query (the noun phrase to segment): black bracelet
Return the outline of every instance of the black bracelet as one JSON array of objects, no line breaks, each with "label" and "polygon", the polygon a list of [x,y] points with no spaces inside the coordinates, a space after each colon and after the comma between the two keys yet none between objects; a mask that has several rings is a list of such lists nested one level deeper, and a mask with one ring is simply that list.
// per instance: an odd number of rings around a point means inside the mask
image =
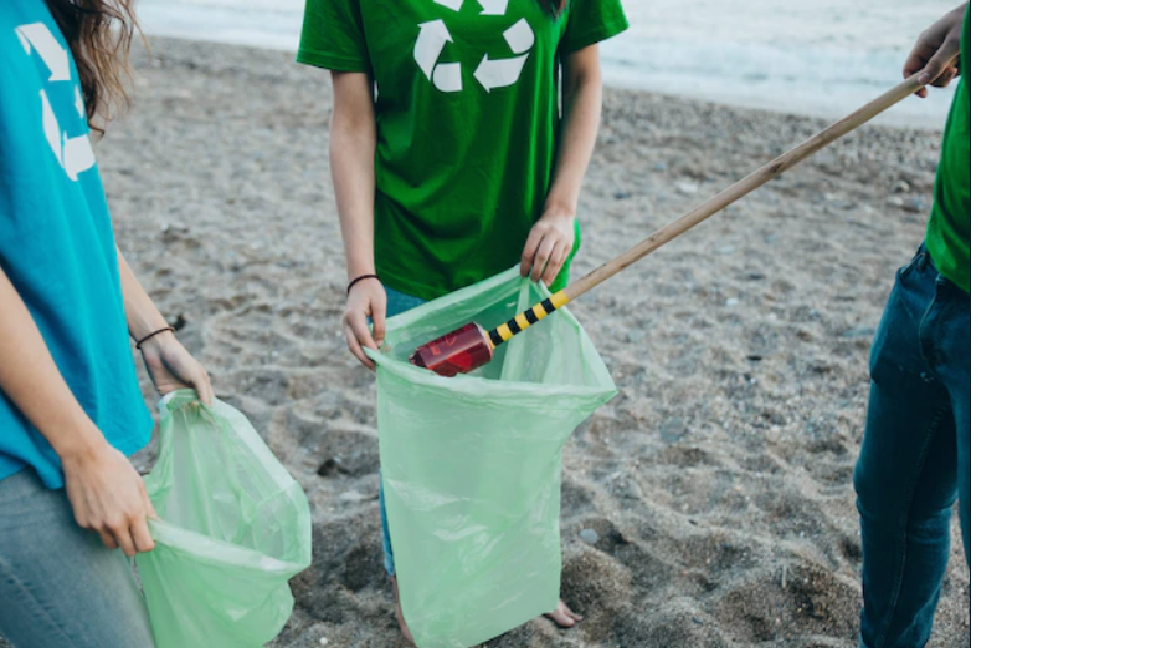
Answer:
[{"label": "black bracelet", "polygon": [[144,337],[136,343],[137,351],[142,350],[142,345],[147,341],[165,332],[170,332],[175,333],[175,329],[171,327],[164,327],[153,332]]},{"label": "black bracelet", "polygon": [[369,275],[364,275],[356,278],[350,282],[347,288],[347,294],[350,294],[352,288],[359,282],[366,279],[375,279],[378,281],[380,281],[379,277],[373,273]]}]

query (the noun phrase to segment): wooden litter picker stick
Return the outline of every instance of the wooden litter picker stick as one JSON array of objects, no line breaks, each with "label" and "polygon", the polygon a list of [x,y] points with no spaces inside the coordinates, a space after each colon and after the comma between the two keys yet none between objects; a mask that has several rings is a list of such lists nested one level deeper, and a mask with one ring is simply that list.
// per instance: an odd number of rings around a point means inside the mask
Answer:
[{"label": "wooden litter picker stick", "polygon": [[923,87],[914,75],[858,109],[709,199],[685,215],[663,227],[622,254],[573,282],[567,287],[488,332],[474,322],[418,348],[409,359],[412,364],[430,369],[441,375],[452,376],[479,368],[491,360],[495,348],[657,249],[779,175],[899,102]]}]

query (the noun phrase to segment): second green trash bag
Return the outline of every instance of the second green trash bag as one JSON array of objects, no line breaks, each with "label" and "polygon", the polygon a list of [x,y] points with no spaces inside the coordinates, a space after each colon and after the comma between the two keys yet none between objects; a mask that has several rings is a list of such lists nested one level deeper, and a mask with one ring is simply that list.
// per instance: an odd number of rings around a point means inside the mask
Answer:
[{"label": "second green trash bag", "polygon": [[584,330],[568,310],[563,308],[496,349],[494,360],[474,373],[447,378],[409,364],[408,355],[418,346],[473,320],[490,329],[547,296],[547,291],[511,270],[387,320],[387,352],[371,354],[377,363],[378,420],[384,497],[404,614],[418,648],[470,648],[555,609],[559,599],[561,563],[559,522],[562,448],[576,427],[617,393],[610,373]]},{"label": "second green trash bag", "polygon": [[157,648],[260,648],[277,637],[293,612],[293,598],[288,581],[311,563],[312,537],[310,509],[303,490],[276,458],[242,413],[218,399],[210,406],[202,405],[191,390],[180,390],[163,399],[159,427],[159,453],[151,473],[143,478],[158,517],[149,523],[157,548],[136,558]]}]

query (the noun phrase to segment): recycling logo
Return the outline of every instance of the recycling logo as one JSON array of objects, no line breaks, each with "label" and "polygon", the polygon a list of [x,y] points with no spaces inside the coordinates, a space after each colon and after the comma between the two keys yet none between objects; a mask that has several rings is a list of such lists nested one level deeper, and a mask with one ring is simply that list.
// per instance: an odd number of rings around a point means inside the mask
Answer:
[{"label": "recycling logo", "polygon": [[[70,62],[67,51],[45,24],[35,23],[17,27],[15,31],[27,54],[31,56],[35,52],[49,69],[48,83],[63,82],[75,87],[75,105],[81,120],[86,120],[86,113],[79,85],[73,82]],[[61,166],[71,180],[76,181],[80,173],[95,166],[94,153],[86,133],[76,137],[63,133],[48,96],[47,90],[42,89],[40,93],[42,108],[44,132],[50,147]]]},{"label": "recycling logo", "polygon": [[[455,93],[463,90],[464,70],[460,62],[439,61],[443,50],[453,39],[444,21],[437,19],[420,24],[414,51],[415,60],[422,71],[435,88],[446,93]],[[535,43],[535,35],[526,19],[522,19],[503,31],[504,39],[516,56],[509,58],[491,58],[485,53],[472,75],[486,91],[512,86],[520,79],[526,59]],[[481,15],[504,16],[510,0],[477,0],[482,8]],[[431,0],[436,3],[457,12],[462,8],[465,0]]]}]

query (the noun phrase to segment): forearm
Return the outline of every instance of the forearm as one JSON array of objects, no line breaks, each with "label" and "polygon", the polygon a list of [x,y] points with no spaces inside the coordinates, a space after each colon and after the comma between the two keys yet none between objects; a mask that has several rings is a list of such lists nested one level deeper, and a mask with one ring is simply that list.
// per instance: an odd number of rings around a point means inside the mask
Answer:
[{"label": "forearm", "polygon": [[601,117],[603,91],[597,55],[592,51],[576,53],[568,58],[578,61],[564,70],[563,107],[561,133],[556,170],[546,202],[546,208],[560,208],[571,213],[575,213],[581,186],[593,153]]},{"label": "forearm", "polygon": [[30,312],[4,272],[0,270],[0,321],[0,389],[43,436],[62,458],[81,456],[91,452],[105,443],[104,438],[73,395],[59,371]]},{"label": "forearm", "polygon": [[349,279],[375,273],[374,228],[375,162],[376,136],[374,110],[371,101],[371,81],[367,75],[359,74],[334,75],[333,80],[335,95],[333,116],[330,129],[329,152],[331,170]]},{"label": "forearm", "polygon": [[140,340],[153,333],[168,326],[167,322],[136,277],[122,254],[118,249],[120,280],[129,332],[135,340]]},{"label": "forearm", "polygon": [[374,247],[374,200],[375,184],[373,155],[374,151],[373,139],[355,131],[333,129],[331,137],[330,162],[349,279],[365,275],[375,274]]}]

